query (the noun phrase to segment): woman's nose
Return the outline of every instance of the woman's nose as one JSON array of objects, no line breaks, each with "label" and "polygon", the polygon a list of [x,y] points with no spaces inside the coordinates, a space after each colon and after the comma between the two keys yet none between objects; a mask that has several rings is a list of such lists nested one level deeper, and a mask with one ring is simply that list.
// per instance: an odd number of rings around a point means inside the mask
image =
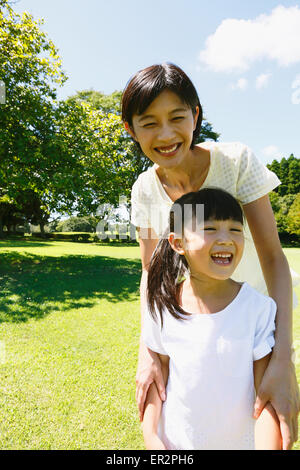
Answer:
[{"label": "woman's nose", "polygon": [[174,136],[174,130],[167,124],[160,126],[158,137],[158,140],[165,143],[165,142],[169,142]]}]

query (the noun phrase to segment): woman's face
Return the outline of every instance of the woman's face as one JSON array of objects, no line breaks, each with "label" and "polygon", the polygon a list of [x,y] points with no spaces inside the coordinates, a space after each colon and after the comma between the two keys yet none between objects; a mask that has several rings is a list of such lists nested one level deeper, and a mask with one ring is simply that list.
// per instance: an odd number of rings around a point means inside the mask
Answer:
[{"label": "woman's face", "polygon": [[128,123],[124,124],[127,130],[140,145],[144,153],[152,162],[164,167],[173,167],[182,163],[190,151],[191,144],[199,113],[198,107],[195,115],[193,115],[191,108],[186,104],[182,102],[178,95],[169,90],[163,90],[158,96],[141,115],[133,115],[132,124],[132,128],[129,128]]}]

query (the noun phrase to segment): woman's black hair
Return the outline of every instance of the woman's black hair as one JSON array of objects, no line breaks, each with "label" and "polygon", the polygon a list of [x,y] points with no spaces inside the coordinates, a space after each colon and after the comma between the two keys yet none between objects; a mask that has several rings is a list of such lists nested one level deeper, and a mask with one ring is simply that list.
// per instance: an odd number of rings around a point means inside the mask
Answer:
[{"label": "woman's black hair", "polygon": [[[184,255],[179,254],[173,250],[168,240],[168,234],[173,231],[182,238],[184,231],[184,223],[190,222],[195,226],[200,213],[197,209],[197,206],[204,205],[204,222],[210,219],[219,220],[233,220],[244,224],[244,217],[242,208],[239,202],[228,192],[218,188],[203,188],[196,192],[191,192],[184,195],[175,201],[171,208],[169,218],[169,226],[164,235],[159,241],[150,261],[147,285],[147,299],[149,310],[155,320],[158,310],[161,320],[161,324],[163,324],[163,310],[166,308],[176,319],[187,319],[180,315],[191,315],[182,309],[179,304],[179,295],[181,286],[179,281],[186,272],[188,268],[188,264]],[[192,208],[186,212],[185,208]],[[191,217],[191,221],[187,219]]]},{"label": "woman's black hair", "polygon": [[[170,63],[164,63],[150,66],[136,73],[128,82],[123,92],[122,99],[122,118],[123,122],[128,122],[132,128],[132,118],[134,114],[140,115],[145,111],[156,97],[163,91],[167,89],[173,92],[187,105],[191,108],[193,115],[196,115],[196,107],[200,108],[196,127],[193,133],[193,137],[191,145],[192,150],[200,133],[203,116],[203,112],[196,89],[191,81],[184,71],[174,64]],[[135,141],[140,151],[141,151],[140,145]]]}]

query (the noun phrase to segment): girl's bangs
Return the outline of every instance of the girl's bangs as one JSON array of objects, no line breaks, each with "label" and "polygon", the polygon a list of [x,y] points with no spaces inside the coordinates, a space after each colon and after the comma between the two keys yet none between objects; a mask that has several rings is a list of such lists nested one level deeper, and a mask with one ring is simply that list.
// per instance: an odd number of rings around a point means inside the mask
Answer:
[{"label": "girl's bangs", "polygon": [[234,200],[230,200],[226,197],[223,201],[214,198],[213,200],[208,203],[204,203],[204,220],[206,221],[211,219],[216,220],[222,220],[222,221],[230,219],[241,223],[242,224],[244,223],[244,219],[243,212],[238,202]]}]

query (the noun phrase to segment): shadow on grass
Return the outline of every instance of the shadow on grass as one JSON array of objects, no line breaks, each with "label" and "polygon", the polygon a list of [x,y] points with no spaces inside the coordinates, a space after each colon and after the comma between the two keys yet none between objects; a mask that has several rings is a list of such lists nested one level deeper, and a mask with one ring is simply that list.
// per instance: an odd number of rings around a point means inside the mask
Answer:
[{"label": "shadow on grass", "polygon": [[0,276],[0,322],[23,322],[32,318],[39,319],[54,311],[62,311],[87,307],[92,307],[100,299],[105,299],[113,303],[137,300],[139,293],[139,286],[141,271],[141,265],[139,260],[131,259],[121,259],[102,256],[71,255],[55,257],[40,256],[27,253],[22,254],[13,251],[1,253]]},{"label": "shadow on grass", "polygon": [[37,240],[16,239],[0,239],[0,248],[12,247],[16,248],[23,247],[44,247],[49,246],[48,240],[44,242],[40,240],[35,241]]}]

